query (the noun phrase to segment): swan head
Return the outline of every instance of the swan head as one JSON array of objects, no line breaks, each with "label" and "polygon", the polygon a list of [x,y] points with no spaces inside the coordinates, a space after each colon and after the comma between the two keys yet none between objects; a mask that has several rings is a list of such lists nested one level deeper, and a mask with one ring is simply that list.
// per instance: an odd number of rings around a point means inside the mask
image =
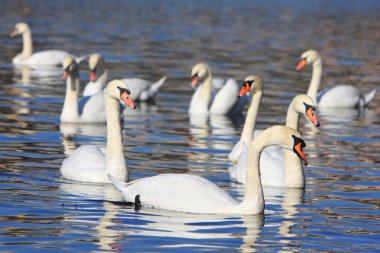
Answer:
[{"label": "swan head", "polygon": [[246,77],[244,81],[241,89],[238,96],[240,97],[243,96],[249,92],[254,93],[257,91],[261,91],[262,90],[263,82],[261,78],[257,76],[253,75],[250,75]]},{"label": "swan head", "polygon": [[278,145],[284,148],[292,151],[297,154],[297,155],[304,163],[306,165],[309,163],[303,149],[307,146],[306,145],[301,136],[299,132],[291,128],[286,126],[277,125],[268,128],[262,132],[259,136],[255,137],[254,142],[251,146],[255,148],[259,148],[263,149],[268,146],[274,145]]},{"label": "swan head", "polygon": [[205,63],[197,63],[193,68],[191,72],[192,80],[191,84],[192,88],[196,87],[196,86],[199,82],[204,80],[210,75],[211,71],[210,67]]},{"label": "swan head", "polygon": [[295,111],[299,114],[305,114],[314,125],[318,127],[320,124],[317,117],[316,112],[317,108],[316,107],[313,99],[308,96],[304,94],[299,94],[292,100],[291,105]]},{"label": "swan head", "polygon": [[127,84],[121,80],[115,79],[117,80],[110,81],[107,85],[105,89],[105,95],[118,101],[121,100],[127,105],[133,109],[137,108],[136,107],[130,96],[131,93],[129,88]]},{"label": "swan head", "polygon": [[71,56],[67,56],[62,63],[64,72],[63,73],[63,80],[67,80],[67,79],[70,75],[72,73],[79,70],[78,64],[76,63],[75,59]]},{"label": "swan head", "polygon": [[16,24],[14,30],[15,31],[12,31],[10,35],[11,37],[15,37],[16,36],[24,33],[30,30],[29,26],[25,23],[21,22],[21,23]]},{"label": "swan head", "polygon": [[309,50],[307,51],[306,51],[301,55],[300,60],[296,68],[296,70],[300,70],[307,65],[309,65],[315,62],[320,59],[319,53],[314,50]]},{"label": "swan head", "polygon": [[98,66],[103,59],[101,55],[97,53],[95,53],[91,55],[89,59],[90,78],[90,81],[96,81],[96,71]]}]

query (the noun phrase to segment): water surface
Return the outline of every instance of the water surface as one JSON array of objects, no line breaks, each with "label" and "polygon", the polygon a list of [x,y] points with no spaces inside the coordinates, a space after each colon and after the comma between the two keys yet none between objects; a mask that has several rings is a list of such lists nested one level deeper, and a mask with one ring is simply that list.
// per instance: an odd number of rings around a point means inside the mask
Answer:
[{"label": "water surface", "polygon": [[[378,250],[380,237],[379,184],[380,111],[378,95],[370,108],[363,110],[323,110],[319,112],[321,126],[317,129],[301,119],[301,131],[307,143],[307,153],[311,165],[305,168],[306,190],[265,188],[266,202],[265,216],[232,216],[184,214],[143,208],[139,211],[106,201],[119,199],[120,195],[112,186],[81,184],[61,178],[59,169],[63,159],[82,144],[106,145],[106,124],[69,125],[59,123],[65,88],[60,71],[45,72],[12,68],[11,60],[21,49],[21,40],[7,37],[16,22],[27,21],[32,28],[35,50],[64,49],[78,55],[100,52],[104,55],[110,70],[110,78],[136,76],[155,81],[165,74],[168,78],[154,104],[139,104],[136,111],[128,110],[123,127],[125,154],[132,179],[170,172],[195,174],[209,179],[239,199],[243,196],[244,187],[229,181],[227,155],[239,137],[244,123],[244,115],[233,117],[189,117],[187,110],[193,92],[190,87],[190,69],[196,62],[205,61],[211,65],[215,76],[223,78],[232,77],[242,81],[249,73],[262,76],[266,84],[257,125],[259,129],[285,122],[287,106],[296,94],[306,92],[310,76],[310,68],[298,73],[294,69],[301,52],[311,48],[318,50],[324,59],[323,87],[344,83],[355,85],[367,92],[380,84],[380,22],[379,18],[380,4],[376,1],[111,1],[31,1],[3,1],[0,10],[0,154],[0,250],[29,252],[56,251],[188,252],[199,251],[227,252],[282,251],[374,252]],[[81,76],[84,84],[88,81],[89,71],[82,65]]]}]

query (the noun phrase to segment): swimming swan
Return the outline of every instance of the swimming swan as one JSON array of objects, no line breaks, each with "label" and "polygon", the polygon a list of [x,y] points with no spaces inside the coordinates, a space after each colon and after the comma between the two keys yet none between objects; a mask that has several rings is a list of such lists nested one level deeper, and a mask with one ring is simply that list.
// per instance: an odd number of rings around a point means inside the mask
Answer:
[{"label": "swimming swan", "polygon": [[122,137],[119,112],[120,114],[120,99],[131,108],[136,109],[130,97],[129,87],[122,80],[114,80],[109,82],[104,92],[107,120],[107,149],[105,153],[104,150],[92,145],[84,145],[75,150],[71,155],[64,160],[60,169],[62,176],[67,179],[84,182],[103,183],[110,183],[106,173],[110,174],[121,181],[126,182],[128,178],[128,172],[124,157],[124,150],[122,141]]},{"label": "swimming swan", "polygon": [[189,112],[191,114],[216,114],[223,115],[236,113],[240,113],[249,99],[247,96],[241,97],[240,99],[236,96],[231,96],[231,94],[238,94],[239,90],[239,86],[235,79],[230,78],[226,82],[219,90],[216,94],[212,94],[213,87],[216,83],[213,79],[210,67],[204,63],[198,63],[193,68],[191,72],[192,80],[191,86],[194,88],[199,84],[200,84],[193,95],[190,103]]},{"label": "swimming swan", "polygon": [[14,37],[18,35],[22,35],[23,43],[23,49],[21,53],[14,57],[12,61],[14,65],[27,65],[31,67],[48,66],[55,66],[62,65],[63,60],[71,54],[64,51],[58,50],[49,50],[33,53],[33,49],[32,36],[31,31],[29,27],[26,23],[17,23],[14,30],[10,35]]},{"label": "swimming swan", "polygon": [[198,176],[185,174],[163,174],[151,177],[139,179],[129,183],[125,183],[109,175],[110,179],[121,192],[126,201],[134,201],[138,195],[142,206],[181,212],[209,214],[263,214],[264,210],[264,200],[259,171],[259,161],[260,155],[264,148],[271,145],[279,145],[295,152],[307,163],[306,157],[303,151],[305,144],[298,132],[285,126],[273,126],[266,130],[252,142],[249,151],[248,162],[246,191],[243,202],[239,203],[226,192],[213,183],[206,179]]},{"label": "swimming swan", "polygon": [[[121,80],[128,84],[130,88],[131,92],[131,99],[136,102],[140,101],[144,102],[148,101],[152,101],[158,93],[160,87],[162,86],[166,79],[166,75],[154,83],[152,83],[146,80],[138,78],[124,78]],[[108,73],[105,61],[103,57],[99,54],[96,53],[91,55],[89,59],[90,77],[90,82],[86,86],[83,93],[83,96],[86,96],[94,94],[101,90],[104,86],[106,82]]]},{"label": "swimming swan", "polygon": [[323,90],[317,94],[320,85],[322,73],[322,60],[320,56],[316,51],[312,50],[308,50],[301,55],[301,58],[296,68],[298,70],[300,70],[307,65],[313,64],[312,65],[313,68],[311,81],[307,93],[307,95],[311,97],[319,106],[324,107],[341,107],[350,108],[365,107],[371,102],[374,97],[376,93],[376,89],[374,89],[365,96],[357,87],[346,85],[340,85],[328,88]]}]

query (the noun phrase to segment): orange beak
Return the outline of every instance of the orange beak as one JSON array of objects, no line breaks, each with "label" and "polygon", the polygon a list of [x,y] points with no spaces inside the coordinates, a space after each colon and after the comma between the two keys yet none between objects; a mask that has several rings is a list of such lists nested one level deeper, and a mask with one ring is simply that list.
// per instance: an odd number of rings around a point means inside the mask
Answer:
[{"label": "orange beak", "polygon": [[15,30],[10,33],[10,37],[14,37],[18,35],[19,33]]},{"label": "orange beak", "polygon": [[133,109],[137,108],[136,107],[133,102],[131,98],[130,97],[127,92],[123,92],[120,97],[125,103],[126,104]]},{"label": "orange beak", "polygon": [[307,117],[309,118],[316,127],[319,127],[320,123],[319,123],[316,115],[313,109],[311,108],[309,108],[306,112]]},{"label": "orange beak", "polygon": [[191,87],[194,88],[197,84],[199,80],[199,77],[196,75],[195,74],[192,78]]},{"label": "orange beak", "polygon": [[298,64],[296,68],[297,71],[301,70],[301,69],[307,65],[307,63],[306,59],[301,59]]},{"label": "orange beak", "polygon": [[90,75],[90,81],[94,81],[92,82],[96,81],[96,72],[93,70],[91,70]]},{"label": "orange beak", "polygon": [[250,85],[247,83],[245,83],[241,89],[239,93],[240,98],[242,96],[243,96],[250,91]]},{"label": "orange beak", "polygon": [[67,80],[67,79],[69,75],[70,74],[68,70],[64,70],[62,78],[63,80]]},{"label": "orange beak", "polygon": [[303,161],[306,167],[308,165],[308,161],[305,154],[302,149],[301,144],[302,143],[298,143],[298,144],[294,146],[294,149],[297,154]]}]

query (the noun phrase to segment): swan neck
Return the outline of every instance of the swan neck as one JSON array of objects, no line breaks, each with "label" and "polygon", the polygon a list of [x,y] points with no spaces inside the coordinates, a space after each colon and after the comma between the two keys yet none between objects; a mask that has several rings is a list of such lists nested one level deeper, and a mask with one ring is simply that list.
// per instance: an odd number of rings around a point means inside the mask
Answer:
[{"label": "swan neck", "polygon": [[290,106],[288,108],[286,120],[286,126],[287,126],[298,131],[299,123],[300,116],[298,112],[294,109],[293,104],[290,104]]},{"label": "swan neck", "polygon": [[[299,157],[292,151],[284,149],[284,178],[285,182],[284,183],[286,187],[293,187],[300,188],[304,187],[304,173],[301,161]],[[293,103],[291,103],[288,109],[286,121],[286,126],[298,131],[299,125],[300,115],[294,108]]]},{"label": "swan neck", "polygon": [[202,85],[201,94],[200,93],[201,99],[201,103],[205,105],[208,110],[210,104],[211,98],[212,78],[212,74],[210,73],[203,83]]},{"label": "swan neck", "polygon": [[114,177],[121,181],[126,182],[128,178],[128,173],[125,161],[123,144],[121,128],[120,119],[120,105],[119,101],[111,97],[105,95],[105,102],[107,122],[107,173],[111,174]]},{"label": "swan neck", "polygon": [[99,65],[101,73],[102,74],[98,77],[98,81],[101,85],[101,87],[104,87],[106,83],[108,74],[108,71],[106,67],[105,62],[102,60]]},{"label": "swan neck", "polygon": [[80,83],[79,76],[79,71],[77,70],[73,70],[70,74],[66,80],[66,90],[63,108],[62,111],[60,118],[62,122],[78,122],[79,120],[78,104],[79,88]]},{"label": "swan neck", "polygon": [[249,213],[262,214],[264,211],[265,204],[260,175],[259,165],[260,157],[262,151],[264,147],[262,147],[260,143],[253,141],[249,149],[247,159],[246,182],[246,190],[243,202],[240,204],[243,209],[253,210]]},{"label": "swan neck", "polygon": [[284,152],[284,169],[285,187],[300,188],[304,188],[305,184],[304,169],[303,171],[302,163],[299,157],[293,152],[289,150],[285,149]]},{"label": "swan neck", "polygon": [[241,141],[243,141],[248,147],[251,142],[253,138],[253,131],[255,130],[255,126],[257,118],[259,106],[261,101],[262,94],[262,90],[258,91],[253,95],[251,103],[249,108],[247,112],[246,118],[241,137]]},{"label": "swan neck", "polygon": [[21,53],[24,58],[29,57],[32,55],[33,51],[32,38],[31,32],[32,31],[28,30],[22,34],[23,44],[23,46],[22,53]]},{"label": "swan neck", "polygon": [[313,64],[312,76],[310,84],[308,89],[307,94],[309,96],[313,99],[316,104],[317,102],[317,95],[321,80],[322,72],[322,62],[321,58],[318,58]]}]

